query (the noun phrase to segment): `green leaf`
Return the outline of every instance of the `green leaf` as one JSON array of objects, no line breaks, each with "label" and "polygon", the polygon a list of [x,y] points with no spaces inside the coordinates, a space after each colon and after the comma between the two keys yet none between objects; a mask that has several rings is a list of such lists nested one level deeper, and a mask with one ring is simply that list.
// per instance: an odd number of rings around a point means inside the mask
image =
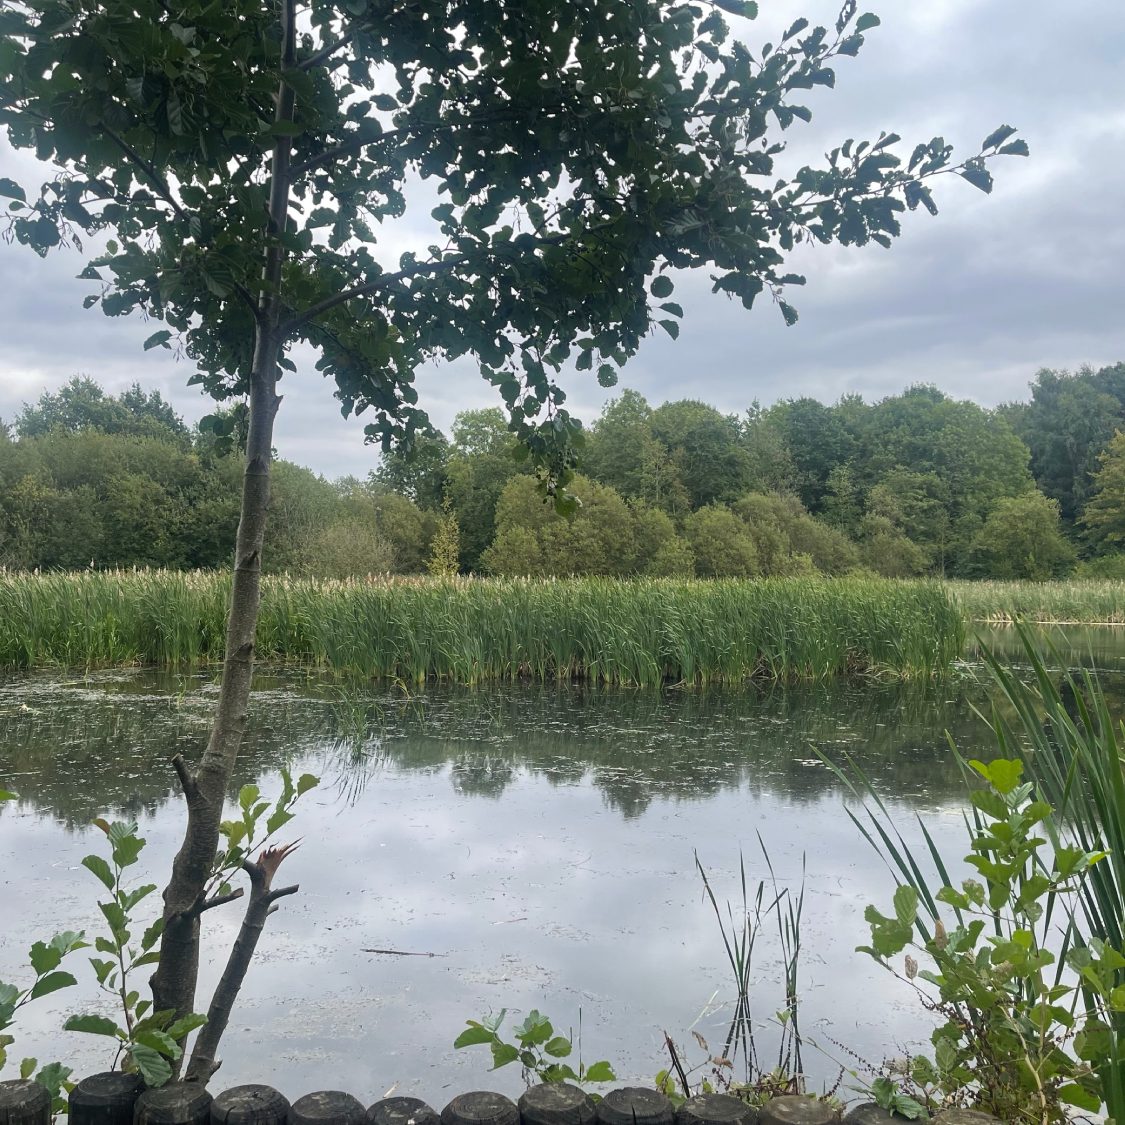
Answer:
[{"label": "green leaf", "polygon": [[305,773],[301,775],[298,779],[296,787],[296,793],[298,797],[310,790],[318,785],[320,780],[317,776]]},{"label": "green leaf", "polygon": [[135,1043],[131,1049],[132,1058],[148,1087],[153,1088],[162,1086],[171,1078],[172,1068],[169,1062],[158,1051],[143,1043]]},{"label": "green leaf", "polygon": [[1101,1107],[1102,1101],[1100,1095],[1091,1092],[1076,1083],[1069,1083],[1060,1087],[1057,1092],[1057,1096],[1063,1103],[1072,1105],[1095,1114]]},{"label": "green leaf", "polygon": [[282,808],[277,808],[268,818],[266,824],[267,832],[272,835],[274,833],[294,818],[294,814]]},{"label": "green leaf", "polygon": [[175,1040],[165,1032],[153,1029],[148,1029],[135,1032],[135,1044],[143,1044],[169,1059],[178,1059],[182,1053],[180,1046]]},{"label": "green leaf", "polygon": [[0,789],[0,801],[10,801],[18,799],[18,794],[14,792]]},{"label": "green leaf", "polygon": [[258,786],[253,784],[246,784],[240,790],[238,800],[240,806],[244,812],[248,812],[261,793]]},{"label": "green leaf", "polygon": [[29,961],[37,976],[40,976],[56,968],[62,959],[63,953],[59,948],[40,942],[35,942],[29,952]]},{"label": "green leaf", "polygon": [[898,886],[894,896],[894,905],[897,922],[902,926],[912,927],[917,914],[918,900],[918,895],[914,888],[906,885]]},{"label": "green leaf", "polygon": [[543,1049],[545,1053],[557,1058],[564,1058],[569,1056],[572,1052],[572,1044],[569,1039],[561,1036],[555,1036],[544,1044]]},{"label": "green leaf", "polygon": [[677,339],[679,334],[680,328],[678,323],[673,320],[660,320],[659,323],[673,340]]},{"label": "green leaf", "polygon": [[616,1081],[616,1076],[610,1063],[606,1060],[601,1060],[590,1065],[585,1071],[585,1080],[589,1082],[607,1082]]},{"label": "green leaf", "polygon": [[729,13],[752,20],[757,18],[758,12],[758,4],[753,0],[715,0],[718,7]]},{"label": "green leaf", "polygon": [[474,1045],[494,1042],[496,1038],[496,1032],[477,1024],[472,1024],[456,1038],[453,1045],[455,1050]]},{"label": "green leaf", "polygon": [[983,777],[1001,794],[1009,793],[1016,788],[1023,773],[1023,763],[1013,759],[998,759],[986,765],[978,760],[974,759],[969,762],[970,767]]},{"label": "green leaf", "polygon": [[16,199],[26,203],[26,195],[23,188],[16,182],[8,178],[0,178],[0,197]]},{"label": "green leaf", "polygon": [[148,351],[158,346],[169,347],[168,342],[172,336],[172,331],[164,329],[156,332],[151,335],[144,341],[143,350]]},{"label": "green leaf", "polygon": [[515,1061],[519,1058],[519,1050],[515,1045],[501,1042],[492,1042],[493,1070],[498,1069]]},{"label": "green leaf", "polygon": [[1014,155],[1026,157],[1030,156],[1030,152],[1029,147],[1026,141],[1019,139],[1003,146],[998,149],[999,155]]},{"label": "green leaf", "polygon": [[179,1041],[189,1034],[207,1023],[207,1016],[197,1013],[192,1013],[177,1020],[166,1029],[166,1034],[175,1041]]},{"label": "green leaf", "polygon": [[618,377],[616,369],[611,364],[601,364],[598,369],[597,375],[597,379],[600,385],[604,388],[611,388],[616,385],[618,381]]},{"label": "green leaf", "polygon": [[659,299],[669,298],[674,290],[674,283],[667,275],[658,275],[652,282],[650,286],[650,291],[653,296]]},{"label": "green leaf", "polygon": [[108,890],[113,891],[115,883],[114,875],[107,861],[99,855],[92,854],[84,857],[80,863],[96,876]]},{"label": "green leaf", "polygon": [[987,136],[982,143],[981,148],[984,150],[1000,146],[1018,131],[1015,127],[1007,125],[1002,125]]},{"label": "green leaf", "polygon": [[72,1016],[67,1019],[63,1026],[64,1030],[81,1032],[119,1038],[124,1037],[114,1021],[99,1015],[89,1014]]},{"label": "green leaf", "polygon": [[76,978],[70,973],[63,970],[49,973],[37,980],[30,993],[30,999],[36,999],[49,994],[62,988],[72,986],[77,983]]},{"label": "green leaf", "polygon": [[993,181],[991,175],[981,162],[968,162],[963,168],[959,170],[959,174],[968,182],[987,194],[991,192],[993,185]]},{"label": "green leaf", "polygon": [[32,1057],[22,1059],[20,1067],[20,1078],[24,1080],[28,1079],[34,1074],[37,1064],[37,1059]]},{"label": "green leaf", "polygon": [[880,25],[882,20],[875,14],[869,12],[860,15],[857,20],[855,26],[856,33],[862,33]]}]

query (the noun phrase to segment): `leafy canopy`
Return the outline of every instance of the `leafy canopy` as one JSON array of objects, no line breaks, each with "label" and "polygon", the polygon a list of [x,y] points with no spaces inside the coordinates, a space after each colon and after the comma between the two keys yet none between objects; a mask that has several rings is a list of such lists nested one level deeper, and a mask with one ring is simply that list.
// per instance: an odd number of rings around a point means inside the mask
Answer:
[{"label": "leafy canopy", "polygon": [[[891,244],[904,208],[936,210],[928,180],[950,169],[987,192],[990,156],[1028,152],[1007,125],[987,136],[979,153],[959,165],[940,136],[896,157],[896,134],[833,148],[822,165],[779,178],[780,132],[812,117],[802,95],[835,82],[834,61],[856,54],[878,19],[847,0],[833,28],[795,21],[781,41],[754,52],[732,36],[724,12],[735,14],[740,33],[757,13],[754,2],[478,0],[225,0],[8,0],[0,14],[0,119],[13,143],[61,169],[36,192],[3,178],[10,235],[39,253],[97,234],[104,248],[81,275],[94,283],[86,302],[115,317],[139,309],[165,324],[145,346],[180,347],[199,370],[194,379],[219,400],[246,392],[256,335],[293,371],[287,350],[311,344],[346,413],[369,413],[368,437],[387,447],[429,427],[412,380],[420,362],[472,355],[508,407],[511,426],[556,480],[568,478],[578,431],[556,378],[569,363],[607,384],[657,324],[675,338],[681,313],[670,270],[707,266],[716,289],[749,305],[768,292],[790,324],[797,318],[783,290],[804,280],[783,271],[784,253],[801,241]],[[433,202],[430,245],[400,254],[390,247],[409,195]]]}]

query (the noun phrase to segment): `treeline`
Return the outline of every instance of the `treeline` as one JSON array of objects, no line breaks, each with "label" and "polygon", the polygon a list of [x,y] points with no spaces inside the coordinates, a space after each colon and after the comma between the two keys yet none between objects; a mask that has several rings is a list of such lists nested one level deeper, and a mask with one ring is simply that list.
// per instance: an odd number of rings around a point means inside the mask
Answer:
[{"label": "treeline", "polygon": [[[575,517],[564,520],[545,502],[499,410],[464,411],[449,434],[421,438],[411,453],[391,452],[366,482],[350,478],[331,482],[286,461],[276,463],[266,569],[338,577],[376,572],[484,572],[502,575],[660,575],[741,576],[868,572],[892,576],[1051,578],[1073,572],[1125,575],[1125,364],[1092,371],[1038,373],[1030,401],[987,410],[920,385],[871,405],[852,395],[829,407],[806,397],[731,416],[691,399],[652,407],[635,391],[622,392],[589,428],[573,493],[582,501]],[[14,569],[122,565],[214,567],[228,563],[237,526],[242,416],[236,406],[190,431],[159,395],[135,388],[115,397],[88,379],[75,379],[57,394],[45,395],[0,431],[0,563]]]}]

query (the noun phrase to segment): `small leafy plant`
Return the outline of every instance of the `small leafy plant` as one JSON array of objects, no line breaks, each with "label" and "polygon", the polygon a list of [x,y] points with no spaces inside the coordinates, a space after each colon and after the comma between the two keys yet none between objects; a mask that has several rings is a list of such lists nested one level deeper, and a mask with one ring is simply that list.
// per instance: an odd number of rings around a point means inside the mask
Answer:
[{"label": "small leafy plant", "polygon": [[[934,1059],[913,1059],[907,1081],[928,1100],[971,1101],[1005,1122],[1043,1124],[1066,1121],[1068,1105],[1096,1113],[1102,1102],[1099,1073],[1108,1045],[1110,1020],[1125,1009],[1125,988],[1116,982],[1125,962],[1121,951],[1098,939],[1078,940],[1074,917],[1084,878],[1106,853],[1060,843],[1050,823],[1052,805],[1032,798],[1033,785],[1021,782],[1023,764],[1003,758],[987,764],[975,760],[968,764],[989,786],[972,793],[974,827],[968,863],[982,876],[953,887],[941,865],[945,885],[931,898],[923,883],[899,885],[890,917],[869,906],[864,914],[871,928],[871,944],[859,948],[908,981],[922,980],[936,988],[936,1000],[922,993],[926,1003],[944,1019],[932,1036]],[[921,954],[933,967],[921,969],[913,954],[906,954],[904,974],[898,974],[889,961],[910,948]],[[874,1092],[888,1103],[899,1095],[888,1078]],[[938,902],[953,909],[949,928],[938,913]],[[919,916],[923,898],[930,918]]]},{"label": "small leafy plant", "polygon": [[121,1022],[100,1014],[73,1015],[64,1023],[64,1029],[111,1037],[118,1043],[112,1066],[139,1072],[149,1086],[161,1086],[172,1076],[172,1063],[182,1055],[181,1039],[206,1021],[195,1013],[174,1021],[174,1012],[153,1012],[151,1001],[140,997],[139,992],[130,987],[132,972],[158,961],[157,945],[163,926],[161,918],[144,928],[137,942],[132,939],[137,928],[133,915],[136,908],[157,889],[154,883],[128,889],[122,884],[128,868],[136,864],[146,843],[135,822],[108,822],[100,818],[93,822],[106,835],[110,850],[110,860],[96,854],[87,855],[81,862],[101,883],[110,894],[97,903],[106,923],[107,933],[95,938],[95,950],[107,956],[89,958],[100,989],[112,997],[121,1010]]},{"label": "small leafy plant", "polygon": [[[17,1013],[29,1003],[77,983],[75,977],[69,972],[59,968],[63,959],[76,950],[89,947],[82,932],[63,931],[51,938],[49,942],[35,942],[29,950],[28,961],[34,975],[30,985],[24,988],[0,980],[0,1074],[8,1062],[8,1049],[17,1041],[9,1029],[13,1027]],[[71,1069],[56,1061],[39,1067],[37,1058],[23,1058],[20,1063],[19,1076],[23,1079],[31,1078],[47,1089],[52,1098],[53,1113],[66,1113],[66,1094],[73,1087],[69,1080]],[[18,794],[0,788],[0,802],[15,800]]]},{"label": "small leafy plant", "polygon": [[[109,893],[98,905],[107,925],[107,933],[96,938],[95,949],[106,956],[89,958],[100,989],[112,997],[120,1013],[120,1021],[101,1014],[72,1015],[64,1025],[65,1029],[110,1037],[118,1044],[113,1066],[140,1073],[149,1087],[161,1086],[173,1076],[187,1036],[208,1022],[207,1016],[194,1012],[175,1020],[173,1011],[152,1011],[152,1003],[130,985],[134,971],[158,962],[163,921],[160,917],[142,929],[138,939],[134,910],[157,889],[154,883],[128,889],[124,884],[127,869],[136,864],[146,843],[135,822],[111,822],[98,818],[94,823],[105,835],[109,845],[109,859],[93,853],[81,861]],[[282,791],[275,802],[261,797],[258,785],[245,785],[239,793],[239,818],[221,822],[222,848],[217,852],[211,878],[197,910],[203,911],[243,897],[243,889],[231,889],[230,876],[249,863],[251,852],[261,847],[293,818],[292,807],[298,798],[319,783],[315,776],[305,773],[294,783],[289,771],[282,768]]]},{"label": "small leafy plant", "polygon": [[579,1085],[615,1081],[616,1076],[610,1063],[604,1059],[586,1066],[579,1057],[577,1069],[562,1060],[571,1057],[574,1047],[572,1034],[557,1035],[550,1020],[534,1008],[520,1024],[513,1029],[514,1043],[501,1037],[500,1030],[508,1010],[503,1008],[497,1016],[467,1021],[468,1026],[454,1041],[455,1049],[478,1045],[487,1045],[491,1048],[494,1070],[517,1061],[521,1063],[524,1078],[530,1086],[533,1079],[543,1082],[571,1082]]}]

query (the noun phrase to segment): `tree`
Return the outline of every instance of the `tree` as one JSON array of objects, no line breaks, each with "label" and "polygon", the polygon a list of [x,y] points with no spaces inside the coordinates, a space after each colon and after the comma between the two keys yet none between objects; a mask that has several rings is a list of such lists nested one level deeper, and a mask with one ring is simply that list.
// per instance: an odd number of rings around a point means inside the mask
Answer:
[{"label": "tree", "polygon": [[740,422],[736,417],[723,414],[712,406],[692,400],[664,403],[652,413],[650,423],[653,435],[666,449],[677,476],[686,492],[692,509],[734,498],[749,487],[750,460],[744,444]]},{"label": "tree", "polygon": [[430,574],[442,576],[457,575],[460,564],[460,533],[457,518],[450,504],[446,502],[438,519],[436,529],[434,533],[426,566]]},{"label": "tree", "polygon": [[1093,474],[1093,492],[1081,514],[1087,540],[1101,551],[1121,551],[1125,546],[1125,430],[1117,430],[1099,459],[1100,468]]},{"label": "tree", "polygon": [[991,577],[1005,579],[1045,580],[1064,576],[1074,567],[1075,551],[1060,533],[1060,503],[1035,490],[1030,490],[1021,496],[1000,498],[972,543],[972,553],[983,573]]},{"label": "tree", "polygon": [[372,485],[403,495],[425,510],[439,510],[442,506],[445,493],[446,469],[449,453],[449,442],[439,431],[429,435],[418,435],[410,449],[396,447],[384,452],[381,457],[379,467],[369,475]]},{"label": "tree", "polygon": [[103,433],[153,437],[187,443],[187,427],[158,391],[146,392],[136,383],[118,397],[107,395],[98,383],[86,376],[75,376],[57,392],[43,394],[34,406],[25,404],[14,425],[21,438],[39,437],[55,431],[74,433],[95,429]]},{"label": "tree", "polygon": [[744,522],[726,507],[719,505],[709,505],[694,512],[684,520],[683,533],[692,550],[697,574],[701,577],[754,577],[761,573],[757,549],[754,540]]},{"label": "tree", "polygon": [[854,439],[837,410],[809,397],[781,402],[768,412],[768,424],[777,430],[794,468],[796,476],[796,493],[809,511],[818,513],[822,510],[832,471],[846,464],[854,453]]},{"label": "tree", "polygon": [[1099,455],[1106,447],[1115,431],[1125,425],[1125,363],[1095,371],[1086,367],[1074,373],[1042,369],[1031,384],[1032,402],[1004,408],[1013,427],[1030,448],[1032,472],[1038,486],[1046,495],[1058,501],[1064,522],[1072,526],[1092,492]]},{"label": "tree", "polygon": [[[148,337],[149,347],[179,345],[198,368],[193,380],[219,400],[247,395],[250,423],[223,676],[211,739],[195,769],[175,761],[188,806],[188,828],[166,890],[159,963],[152,981],[154,1009],[184,1013],[192,1007],[198,967],[200,921],[226,793],[241,743],[251,682],[278,382],[296,344],[312,346],[346,413],[370,413],[369,438],[406,447],[429,426],[412,380],[421,362],[472,355],[499,393],[549,492],[567,484],[579,436],[556,378],[568,360],[608,384],[653,328],[678,333],[672,269],[707,267],[718,290],[751,305],[765,291],[791,323],[797,315],[784,299],[784,254],[799,241],[890,244],[906,207],[936,210],[928,184],[949,169],[988,191],[988,157],[1028,151],[1007,125],[987,137],[980,153],[958,166],[941,138],[916,146],[905,166],[892,153],[896,135],[832,150],[825,165],[777,180],[775,128],[810,118],[799,91],[834,83],[833,60],[855,54],[878,21],[847,0],[833,31],[798,21],[779,45],[758,58],[736,41],[718,8],[651,1],[581,0],[562,6],[475,0],[421,0],[391,7],[378,0],[320,1],[299,12],[297,0],[206,2],[8,0],[0,30],[0,116],[12,143],[61,169],[37,194],[3,179],[12,237],[39,253],[95,233],[108,240],[83,275],[101,286],[85,300],[115,317],[139,309],[166,325]],[[431,246],[381,261],[371,225],[399,217],[418,178],[437,181]],[[756,14],[752,0],[723,0],[743,17]]]},{"label": "tree", "polygon": [[461,530],[461,567],[469,571],[479,569],[484,551],[494,539],[496,506],[505,487],[513,477],[527,474],[527,467],[516,461],[517,441],[508,429],[501,410],[493,409],[461,412],[454,420],[452,445],[446,468],[445,492]]}]

